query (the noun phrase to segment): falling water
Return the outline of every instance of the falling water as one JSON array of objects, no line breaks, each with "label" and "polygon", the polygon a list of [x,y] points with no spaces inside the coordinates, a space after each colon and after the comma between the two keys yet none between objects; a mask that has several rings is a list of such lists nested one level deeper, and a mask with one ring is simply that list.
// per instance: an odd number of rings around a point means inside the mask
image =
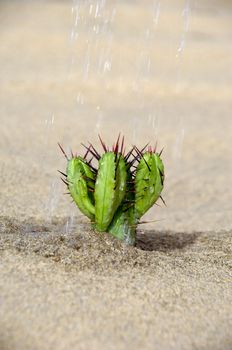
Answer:
[{"label": "falling water", "polygon": [[[78,125],[79,133],[87,140],[96,141],[98,133],[103,135],[108,143],[112,144],[112,140],[120,130],[126,136],[129,146],[136,143],[139,147],[149,141],[154,145],[157,140],[160,147],[164,146],[170,129],[167,122],[171,118],[165,111],[166,107],[163,103],[162,89],[173,85],[172,78],[167,75],[165,68],[169,69],[171,73],[176,72],[176,82],[175,93],[178,94],[182,83],[181,68],[189,27],[191,9],[190,0],[186,0],[183,8],[176,9],[176,14],[180,13],[181,32],[175,31],[177,39],[177,48],[167,62],[167,68],[163,62],[162,57],[168,57],[163,28],[164,23],[170,14],[169,8],[159,0],[145,2],[141,13],[141,7],[136,4],[123,3],[106,0],[95,0],[82,2],[77,0],[73,0],[71,9],[70,56],[68,70],[68,84],[76,85],[76,92],[73,98],[77,115],[83,116]],[[171,154],[176,165],[180,162],[185,132],[185,117],[181,114],[171,131],[175,133]],[[57,181],[51,182],[47,213],[51,218],[59,202],[61,192]],[[64,229],[68,232],[73,225],[74,216],[73,212],[69,215]],[[132,11],[140,16],[138,22]],[[85,128],[84,118],[87,123]]]},{"label": "falling water", "polygon": [[[185,0],[184,7],[181,14],[182,20],[182,31],[180,35],[180,39],[176,55],[177,65],[176,93],[177,94],[181,93],[182,80],[182,70],[181,70],[184,51],[186,45],[187,39],[187,35],[190,27],[191,5],[190,0]],[[182,152],[186,130],[185,129],[185,116],[180,114],[177,124],[176,140],[175,141],[173,147],[172,155],[175,163],[175,167],[174,168],[176,173],[181,173],[181,160]]]},{"label": "falling water", "polygon": [[[76,79],[80,82],[75,98],[77,111],[86,111],[94,126],[94,137],[101,132],[106,136],[107,141],[115,137],[117,130],[126,134],[129,144],[144,144],[146,140],[154,144],[157,139],[162,144],[166,125],[165,120],[169,117],[163,114],[163,106],[158,96],[160,93],[156,86],[162,85],[162,77],[159,71],[164,66],[158,50],[166,50],[162,42],[162,31],[159,27],[159,23],[163,24],[169,14],[168,8],[162,5],[162,1],[145,2],[140,24],[133,19],[134,33],[130,26],[130,22],[126,23],[123,17],[124,10],[129,15],[127,4],[109,1],[90,1],[82,2],[74,0],[71,11],[72,17],[72,27],[70,36],[71,46],[71,54],[69,74],[70,79]],[[181,32],[176,33],[180,40],[171,60],[176,63],[176,69],[172,62],[173,70],[177,75],[176,94],[181,84],[181,66],[189,28],[190,16],[191,11],[190,0],[185,0],[184,8],[180,9]],[[181,114],[174,130],[176,134],[171,154],[176,165],[180,162],[185,132],[185,118]],[[133,64],[128,66],[125,43],[131,44],[131,50],[130,57],[133,51]],[[113,133],[107,129],[109,120],[113,121]],[[108,96],[112,94],[113,90],[113,105],[108,104]],[[90,95],[90,88],[95,89],[95,95]],[[122,113],[115,120],[116,113]],[[133,11],[139,10],[134,4]],[[114,49],[119,43],[119,50]]]},{"label": "falling water", "polygon": [[181,68],[182,60],[187,39],[187,34],[189,30],[190,22],[191,11],[190,0],[185,0],[185,3],[184,8],[181,15],[182,19],[182,32],[180,36],[180,40],[178,46],[177,53],[176,51],[177,67],[177,80],[176,89],[177,93],[180,91],[181,87]]}]

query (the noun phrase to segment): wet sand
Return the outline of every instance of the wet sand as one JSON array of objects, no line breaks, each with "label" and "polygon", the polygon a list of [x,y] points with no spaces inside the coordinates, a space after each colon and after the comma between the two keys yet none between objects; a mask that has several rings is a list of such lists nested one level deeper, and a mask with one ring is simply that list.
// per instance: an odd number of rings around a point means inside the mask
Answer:
[{"label": "wet sand", "polygon": [[[161,2],[159,19],[154,8],[153,23],[148,15],[149,1],[132,5],[128,2],[117,4],[115,17],[105,32],[102,26],[97,39],[85,22],[80,20],[79,38],[70,39],[71,30],[76,30],[72,25],[71,4],[62,1],[32,2],[3,1],[0,5],[0,62],[0,113],[1,117],[0,158],[1,189],[0,244],[0,350],[75,349],[232,349],[232,285],[231,272],[232,250],[232,218],[231,214],[232,192],[230,181],[232,170],[232,130],[231,113],[232,107],[231,34],[232,7],[230,3],[216,1],[192,6],[188,31],[183,31],[189,17],[181,16],[185,2]],[[119,131],[124,132],[129,147],[135,140],[140,145],[158,139],[159,147],[165,147],[163,158],[166,166],[166,184],[164,192],[167,208],[155,207],[145,218],[158,222],[139,226],[137,247],[128,247],[107,236],[92,232],[87,221],[63,194],[64,188],[56,171],[65,169],[65,162],[57,148],[57,140],[82,152],[80,143],[88,140],[97,142],[98,131],[110,144]],[[104,11],[113,13],[113,2],[109,1]],[[89,48],[89,68],[85,65]],[[94,27],[98,23],[89,15]],[[178,56],[179,45],[185,46]],[[147,65],[150,56],[151,66]]]}]

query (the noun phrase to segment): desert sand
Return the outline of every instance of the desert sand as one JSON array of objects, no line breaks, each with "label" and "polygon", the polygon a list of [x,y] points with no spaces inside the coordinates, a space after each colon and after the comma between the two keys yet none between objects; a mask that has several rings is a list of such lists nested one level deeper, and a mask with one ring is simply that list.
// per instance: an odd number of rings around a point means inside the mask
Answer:
[{"label": "desert sand", "polygon": [[[0,160],[1,187],[0,247],[0,350],[95,349],[220,350],[232,350],[232,189],[231,185],[232,165],[232,76],[231,63],[232,7],[229,1],[205,1],[200,3],[179,1],[107,2],[53,1],[0,1],[0,77]],[[66,163],[56,144],[59,140],[69,153],[69,148],[82,153],[81,142],[94,141],[99,148],[97,133],[101,134],[108,143],[112,144],[119,131],[125,135],[128,148],[135,142],[140,146],[150,142],[164,148],[163,156],[166,172],[164,195],[167,206],[155,207],[144,217],[152,223],[139,226],[136,247],[129,247],[104,234],[98,234],[92,231],[88,222],[79,212],[68,196],[64,196],[65,189],[56,170],[65,170]]]}]

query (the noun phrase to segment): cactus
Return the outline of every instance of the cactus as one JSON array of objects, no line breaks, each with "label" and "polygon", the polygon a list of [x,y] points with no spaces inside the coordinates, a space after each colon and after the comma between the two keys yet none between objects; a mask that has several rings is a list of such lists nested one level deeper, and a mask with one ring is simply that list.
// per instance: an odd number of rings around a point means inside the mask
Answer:
[{"label": "cactus", "polygon": [[[161,196],[164,183],[164,167],[160,157],[162,152],[156,153],[156,147],[152,150],[151,146],[147,147],[147,145],[140,151],[135,145],[126,155],[124,145],[124,136],[120,142],[120,134],[117,140],[111,151],[107,148],[105,144],[99,136],[104,152],[101,156],[91,143],[88,147],[83,145],[86,149],[86,154],[82,157],[72,154],[70,159],[66,154],[60,144],[59,145],[67,160],[67,166],[66,173],[60,172],[66,179],[61,179],[66,185],[72,198],[82,213],[90,219],[93,227],[100,232],[107,232],[117,238],[126,242],[131,245],[135,245],[136,235],[136,229],[142,216],[154,205],[159,198],[164,202]],[[94,157],[98,163],[97,169],[92,163]],[[90,154],[92,158],[89,159]]]}]

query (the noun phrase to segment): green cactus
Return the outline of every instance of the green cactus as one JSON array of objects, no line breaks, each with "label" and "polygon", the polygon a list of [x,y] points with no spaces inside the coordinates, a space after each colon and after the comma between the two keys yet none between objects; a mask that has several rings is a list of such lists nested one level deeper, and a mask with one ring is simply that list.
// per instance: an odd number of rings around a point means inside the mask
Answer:
[{"label": "green cactus", "polygon": [[[67,165],[66,174],[60,172],[66,179],[62,179],[67,186],[71,196],[81,212],[90,219],[94,228],[98,231],[108,232],[119,239],[124,241],[131,245],[135,245],[136,235],[136,229],[140,219],[156,202],[161,197],[164,181],[164,167],[160,156],[162,152],[156,154],[156,146],[154,150],[146,145],[141,151],[135,145],[125,156],[124,141],[123,137],[120,146],[120,134],[111,152],[106,146],[99,136],[104,152],[101,156],[91,144],[87,147],[83,145],[87,150],[83,158],[79,156],[72,155],[69,160],[62,147],[59,145],[67,160]],[[98,169],[91,164],[94,157],[98,163]],[[92,159],[86,160],[91,153]]]}]

